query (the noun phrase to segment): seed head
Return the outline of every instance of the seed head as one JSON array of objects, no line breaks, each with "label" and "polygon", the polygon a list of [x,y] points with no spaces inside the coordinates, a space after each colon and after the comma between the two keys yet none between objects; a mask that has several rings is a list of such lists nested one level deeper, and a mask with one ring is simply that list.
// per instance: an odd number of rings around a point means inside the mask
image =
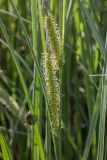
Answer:
[{"label": "seed head", "polygon": [[46,32],[46,36],[48,52],[51,53],[52,57],[53,57],[57,60],[55,60],[56,64],[56,70],[59,70],[61,61],[61,57],[62,51],[61,42],[60,35],[58,27],[55,22],[54,18],[51,13],[47,12],[49,13],[44,17],[44,24]]},{"label": "seed head", "polygon": [[51,122],[51,129],[54,136],[58,137],[59,135],[59,126],[60,110],[60,89],[58,80],[55,74],[56,74],[56,72],[53,66],[52,60],[53,62],[51,55],[49,53],[45,53],[44,52],[42,61],[43,75],[45,83],[45,87],[47,96],[49,101],[49,111]]}]

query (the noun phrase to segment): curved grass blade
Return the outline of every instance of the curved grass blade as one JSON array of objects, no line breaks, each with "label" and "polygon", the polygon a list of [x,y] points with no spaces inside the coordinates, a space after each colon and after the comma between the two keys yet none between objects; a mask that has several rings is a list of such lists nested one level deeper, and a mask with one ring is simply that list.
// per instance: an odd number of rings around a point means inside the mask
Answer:
[{"label": "curved grass blade", "polygon": [[30,50],[30,53],[35,63],[39,78],[39,79],[42,89],[46,103],[48,104],[48,100],[46,95],[45,88],[43,84],[44,84],[43,81],[41,70],[37,59],[35,55],[34,49],[33,48],[29,37],[24,24],[16,7],[13,1],[14,0],[10,0],[11,3],[15,11],[20,25],[24,33],[25,38],[27,43]]},{"label": "curved grass blade", "polygon": [[[22,84],[23,89],[28,103],[30,111],[32,112],[30,113],[33,113],[33,109],[30,97],[29,96],[27,87],[23,76],[21,72],[21,68],[17,59],[15,55],[13,47],[10,40],[9,41],[9,37],[6,31],[4,24],[1,19],[0,17],[0,26],[6,40],[8,45],[11,52],[12,57],[14,62],[19,75],[20,80]],[[35,127],[35,128],[37,139],[40,152],[41,159],[44,160],[45,160],[45,157],[43,149],[42,142],[39,131],[37,124],[36,122]]]},{"label": "curved grass blade", "polygon": [[21,68],[17,59],[15,55],[13,47],[9,39],[9,37],[6,31],[6,29],[4,23],[3,24],[1,17],[0,19],[0,25],[2,33],[3,33],[8,45],[11,52],[12,57],[18,72],[20,79],[20,80],[22,84],[23,89],[28,103],[30,111],[31,111],[32,114],[33,112],[33,110],[31,101],[29,97],[28,90],[26,84],[24,80],[24,78],[21,72]]},{"label": "curved grass blade", "polygon": [[[22,57],[15,51],[14,52],[16,55],[18,59],[23,65],[27,70],[28,72],[31,76],[32,78],[33,76],[33,75],[32,71],[28,65]],[[7,43],[1,39],[0,38],[0,42],[4,45],[9,49],[9,47]]]},{"label": "curved grass blade", "polygon": [[4,136],[4,135],[0,129],[0,145],[2,150],[3,158],[5,160],[13,160],[10,150],[9,146],[8,145]]},{"label": "curved grass blade", "polygon": [[[90,127],[86,143],[83,156],[83,160],[86,160],[88,157],[88,155],[92,141],[92,140],[94,133],[98,118],[99,112],[102,112],[102,108],[100,111],[101,102],[102,88],[102,81],[100,81],[99,85],[99,89],[97,95],[96,102],[94,108],[93,114],[92,115]],[[84,16],[94,36],[99,46],[100,50],[102,54],[102,56],[105,60],[105,48],[103,39],[100,33],[96,28],[92,19],[91,18],[91,17],[88,11],[80,0],[79,0],[80,8],[81,8],[81,12],[85,13],[84,14]],[[103,144],[100,143],[100,147],[102,145],[103,148]],[[101,127],[101,123],[100,122],[99,127]],[[104,131],[103,129],[102,133],[102,135]]]},{"label": "curved grass blade", "polygon": [[99,45],[99,47],[101,51],[103,57],[104,59],[105,53],[105,48],[103,39],[100,33],[97,29],[94,24],[94,22],[91,17],[88,11],[80,0],[79,1],[79,2],[81,10],[84,14],[86,20],[95,38]]},{"label": "curved grass blade", "polygon": [[[0,9],[0,13],[10,16],[17,19],[17,16],[11,12],[5,11],[7,10]],[[28,20],[22,17],[21,18],[23,21],[24,22],[28,24],[32,23]]]}]

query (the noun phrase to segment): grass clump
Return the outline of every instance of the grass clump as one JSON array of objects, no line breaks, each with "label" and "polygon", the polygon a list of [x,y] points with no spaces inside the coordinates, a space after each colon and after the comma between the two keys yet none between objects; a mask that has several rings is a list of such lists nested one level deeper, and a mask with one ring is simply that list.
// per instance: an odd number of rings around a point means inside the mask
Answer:
[{"label": "grass clump", "polygon": [[[107,43],[107,24],[106,20],[107,14],[107,4],[105,0],[93,1],[88,1],[74,0],[70,1],[62,0],[57,1],[53,0],[37,0],[28,1],[0,0],[0,83],[0,128],[4,132],[0,131],[0,159],[11,159],[10,155],[12,152],[12,159],[39,160],[89,160],[87,159],[96,160],[107,160],[107,134],[106,126],[107,116],[106,112],[107,85],[106,71],[107,65],[106,57]],[[29,124],[25,127],[24,123],[26,119]],[[63,130],[61,130],[61,124],[63,124]],[[40,64],[42,61],[42,67]]]}]

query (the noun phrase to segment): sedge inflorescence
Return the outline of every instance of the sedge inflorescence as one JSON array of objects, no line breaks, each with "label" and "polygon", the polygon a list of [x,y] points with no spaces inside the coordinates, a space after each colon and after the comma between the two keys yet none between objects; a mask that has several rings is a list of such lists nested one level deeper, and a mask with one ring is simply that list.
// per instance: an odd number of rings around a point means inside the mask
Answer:
[{"label": "sedge inflorescence", "polygon": [[44,18],[44,24],[46,33],[46,37],[48,52],[51,53],[52,56],[55,57],[56,61],[55,60],[56,64],[54,65],[56,65],[56,69],[58,70],[60,69],[61,59],[62,48],[61,45],[61,40],[58,26],[57,25],[55,22],[54,18],[51,13],[48,12],[46,16]]},{"label": "sedge inflorescence", "polygon": [[43,76],[45,84],[46,93],[48,98],[49,104],[49,114],[51,122],[51,126],[52,134],[56,137],[60,136],[59,135],[60,125],[60,114],[61,110],[60,103],[60,84],[58,76],[57,71],[60,71],[61,55],[62,51],[61,50],[61,41],[58,26],[57,26],[51,13],[47,12],[49,13],[44,17],[44,25],[46,34],[47,50],[48,52],[42,54],[42,60]]},{"label": "sedge inflorescence", "polygon": [[52,59],[50,55],[51,54],[45,53],[43,55],[43,73],[45,84],[46,92],[49,102],[49,111],[51,122],[51,129],[54,136],[58,136],[59,134],[59,127],[60,105],[60,89],[58,80],[55,74],[56,74],[56,73],[52,64]]}]

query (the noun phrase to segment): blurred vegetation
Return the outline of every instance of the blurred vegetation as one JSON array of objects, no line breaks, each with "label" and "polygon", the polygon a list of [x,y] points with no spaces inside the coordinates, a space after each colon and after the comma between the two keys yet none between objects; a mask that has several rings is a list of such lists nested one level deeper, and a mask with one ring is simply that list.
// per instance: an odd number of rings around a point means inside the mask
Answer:
[{"label": "blurred vegetation", "polygon": [[[0,0],[0,17],[2,21],[0,21],[0,147],[0,159],[29,160],[35,160],[44,159],[43,152],[45,153],[45,158],[48,160],[53,160],[57,158],[57,160],[107,160],[107,147],[106,113],[107,85],[106,72],[107,34],[107,1],[105,0],[59,0],[33,0],[29,1],[21,0],[15,0],[14,2],[19,14],[20,14],[19,19],[17,13],[11,0]],[[46,103],[43,92],[43,88],[40,84],[39,75],[35,66],[35,61],[34,57],[32,58],[29,42],[31,43],[36,54],[35,56],[38,61],[39,67],[41,67],[41,54],[44,50],[41,27],[40,18],[40,13],[39,3],[41,1],[43,18],[48,10],[53,14],[53,15],[59,27],[61,36],[64,41],[63,59],[61,91],[62,125],[60,143],[58,151],[59,156],[55,156],[55,148],[50,130],[49,122],[47,114]],[[34,111],[34,116],[38,116],[37,120],[40,136],[38,136],[37,128],[27,124],[26,119],[27,114],[29,111],[29,104],[31,100]],[[24,90],[23,83],[20,79],[20,75],[16,66],[19,62],[21,74],[23,75],[28,91]],[[20,25],[21,19],[25,27],[29,38],[29,41],[28,40],[23,27],[21,29]],[[3,23],[5,26],[9,40],[6,39],[5,32],[3,32]],[[17,62],[15,62],[11,53],[12,46]],[[33,10],[34,4],[36,8],[34,11],[36,16],[32,17]],[[32,28],[32,24],[36,24],[36,28]],[[29,98],[30,100],[27,99],[27,91]],[[13,46],[9,45],[8,40]]]}]

